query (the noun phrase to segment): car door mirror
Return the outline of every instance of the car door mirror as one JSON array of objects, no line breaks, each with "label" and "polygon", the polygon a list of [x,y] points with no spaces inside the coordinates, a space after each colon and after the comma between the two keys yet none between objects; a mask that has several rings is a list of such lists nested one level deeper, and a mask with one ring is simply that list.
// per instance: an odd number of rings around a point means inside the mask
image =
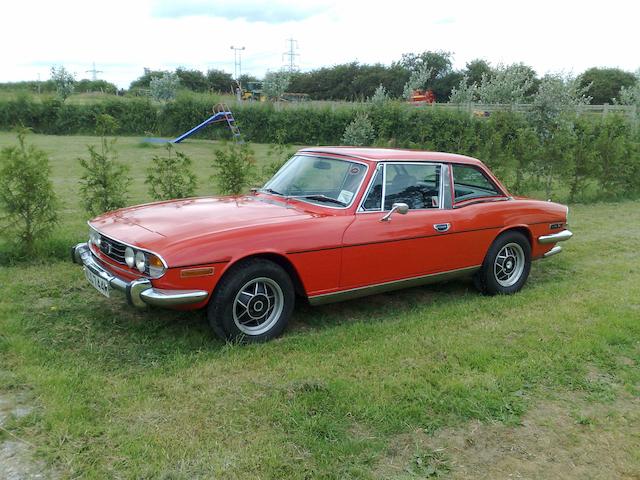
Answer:
[{"label": "car door mirror", "polygon": [[405,203],[394,203],[392,206],[391,210],[383,216],[380,220],[380,221],[385,222],[390,221],[390,217],[391,217],[393,213],[396,213],[404,215],[408,213],[409,209],[408,205]]}]

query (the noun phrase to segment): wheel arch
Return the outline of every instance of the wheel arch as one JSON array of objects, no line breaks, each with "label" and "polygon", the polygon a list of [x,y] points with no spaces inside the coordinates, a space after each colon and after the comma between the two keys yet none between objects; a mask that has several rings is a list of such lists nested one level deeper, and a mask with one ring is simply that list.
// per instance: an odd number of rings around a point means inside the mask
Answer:
[{"label": "wheel arch", "polygon": [[514,231],[522,233],[526,237],[529,242],[530,246],[533,248],[534,245],[533,234],[527,225],[517,225],[515,226],[511,226],[503,228],[495,237],[494,241],[501,235],[507,232]]},{"label": "wheel arch", "polygon": [[289,258],[282,254],[274,252],[262,252],[248,255],[234,260],[227,265],[221,277],[218,281],[214,289],[214,292],[222,279],[234,267],[242,263],[255,259],[263,259],[271,261],[281,267],[289,276],[293,284],[295,293],[300,296],[306,297],[306,291],[299,274],[297,270]]}]

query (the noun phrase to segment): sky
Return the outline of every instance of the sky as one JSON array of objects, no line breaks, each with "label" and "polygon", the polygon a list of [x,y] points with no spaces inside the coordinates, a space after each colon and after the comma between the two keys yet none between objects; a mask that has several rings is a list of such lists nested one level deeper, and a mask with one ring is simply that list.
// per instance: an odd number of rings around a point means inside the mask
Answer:
[{"label": "sky", "polygon": [[640,68],[640,4],[637,0],[581,1],[500,1],[496,0],[441,2],[398,0],[383,2],[347,0],[110,0],[106,1],[82,0],[23,0],[4,2],[0,42],[3,62],[0,71],[0,82],[49,79],[51,66],[63,65],[79,79],[90,78],[94,61],[100,78],[125,88],[147,68],[170,71],[178,67],[203,70],[219,69],[234,73],[234,52],[230,46],[241,47],[242,71],[259,77],[269,70],[277,70],[287,63],[288,38],[296,39],[295,64],[303,71],[352,61],[389,64],[408,52],[419,53],[426,50],[442,50],[454,53],[454,68],[462,68],[471,59],[482,58],[494,65],[522,62],[531,66],[540,74],[558,72],[577,75],[589,67],[618,67],[632,72]]}]

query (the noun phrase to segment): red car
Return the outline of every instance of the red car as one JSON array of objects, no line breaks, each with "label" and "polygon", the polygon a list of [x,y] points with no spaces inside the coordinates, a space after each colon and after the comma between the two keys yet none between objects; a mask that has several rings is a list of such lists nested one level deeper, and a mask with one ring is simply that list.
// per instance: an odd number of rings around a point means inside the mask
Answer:
[{"label": "red car", "polygon": [[477,289],[488,295],[519,292],[528,278],[532,260],[559,254],[559,243],[573,236],[566,228],[568,207],[555,203],[513,197],[480,160],[455,154],[367,148],[318,147],[300,150],[264,187],[246,196],[193,198],[147,204],[109,212],[90,221],[89,241],[72,247],[73,260],[83,266],[88,281],[105,296],[122,291],[131,305],[195,309],[206,308],[210,325],[221,338],[263,342],[283,332],[292,313],[296,296],[316,305],[463,276],[473,276]]}]

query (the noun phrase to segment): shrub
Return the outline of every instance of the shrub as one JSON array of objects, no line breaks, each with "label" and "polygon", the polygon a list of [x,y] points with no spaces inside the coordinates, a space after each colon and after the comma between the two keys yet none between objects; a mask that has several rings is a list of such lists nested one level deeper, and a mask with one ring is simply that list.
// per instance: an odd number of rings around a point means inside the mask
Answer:
[{"label": "shrub", "polygon": [[268,149],[267,154],[271,161],[267,164],[263,166],[261,170],[260,181],[267,181],[295,154],[295,150],[289,145],[280,142],[275,144],[271,144]]},{"label": "shrub", "polygon": [[127,191],[132,179],[127,176],[129,170],[128,166],[117,161],[117,152],[115,148],[116,139],[107,140],[105,134],[115,127],[108,115],[100,118],[98,128],[102,134],[99,151],[95,145],[88,145],[89,159],[79,158],[80,165],[85,169],[80,181],[80,195],[86,211],[93,216],[123,207],[127,205]]},{"label": "shrub", "polygon": [[150,80],[150,91],[152,98],[158,101],[166,101],[174,99],[180,82],[179,77],[174,73],[165,72],[161,77],[155,77]]},{"label": "shrub", "polygon": [[237,195],[243,192],[253,182],[255,175],[255,162],[254,153],[248,144],[226,143],[223,147],[216,150],[213,165],[217,171],[217,175],[210,177],[216,184],[220,193],[224,195]]},{"label": "shrub", "polygon": [[346,127],[342,139],[342,143],[346,145],[359,146],[370,145],[375,137],[374,127],[367,113],[359,113],[353,121]]},{"label": "shrub", "polygon": [[73,93],[75,84],[75,80],[73,75],[64,68],[64,65],[59,67],[51,67],[51,77],[56,87],[56,91],[59,97],[64,101]]},{"label": "shrub", "polygon": [[166,148],[167,152],[166,156],[161,156],[155,155],[152,159],[152,164],[147,171],[147,175],[145,183],[149,185],[149,192],[153,199],[158,200],[164,200],[182,198],[194,196],[197,185],[196,176],[191,169],[192,161],[188,156],[181,152],[176,151],[171,143],[167,143]]},{"label": "shrub", "polygon": [[272,71],[268,71],[265,75],[262,89],[264,94],[270,99],[279,100],[286,91],[290,82],[290,73],[283,71],[276,72]]},{"label": "shrub", "polygon": [[57,201],[50,178],[50,168],[48,156],[45,152],[32,145],[26,145],[25,138],[28,130],[22,129],[18,134],[18,146],[6,147],[1,150],[0,155],[0,233],[12,243],[16,243],[18,251],[27,254],[32,253],[36,241],[48,236],[57,222]]}]

